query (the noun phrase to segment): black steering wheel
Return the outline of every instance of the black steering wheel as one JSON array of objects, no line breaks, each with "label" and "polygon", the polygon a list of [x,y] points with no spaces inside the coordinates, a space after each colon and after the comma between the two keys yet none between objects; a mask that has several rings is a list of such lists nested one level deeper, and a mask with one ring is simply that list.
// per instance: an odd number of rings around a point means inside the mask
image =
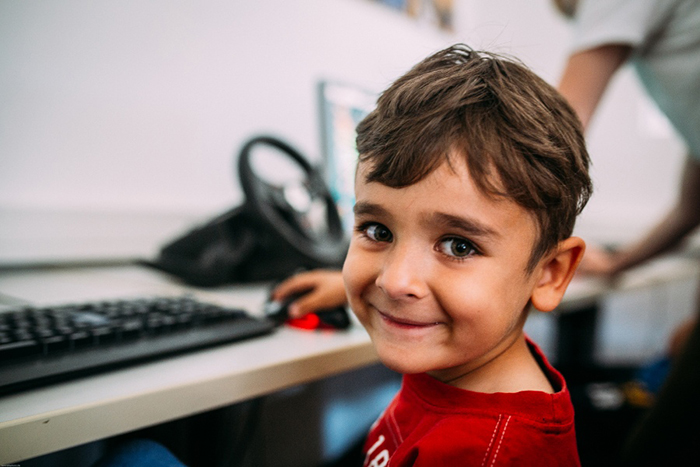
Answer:
[{"label": "black steering wheel", "polygon": [[[292,249],[313,262],[328,265],[341,265],[347,251],[347,244],[338,210],[323,179],[317,170],[297,151],[287,144],[273,137],[267,136],[258,136],[248,141],[241,150],[238,165],[239,177],[249,211],[280,236],[286,245],[279,245]],[[252,158],[253,149],[260,146],[267,146],[279,151],[292,160],[301,168],[304,174],[304,179],[300,181],[280,183],[273,183],[260,177],[253,168]],[[274,171],[280,168],[265,167],[266,171]]]}]

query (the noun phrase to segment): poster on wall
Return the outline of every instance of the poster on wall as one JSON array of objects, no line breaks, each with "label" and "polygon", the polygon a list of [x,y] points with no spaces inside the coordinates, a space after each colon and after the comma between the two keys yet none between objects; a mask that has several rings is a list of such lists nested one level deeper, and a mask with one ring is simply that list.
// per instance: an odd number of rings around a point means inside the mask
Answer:
[{"label": "poster on wall", "polygon": [[438,27],[446,31],[452,31],[453,27],[453,0],[374,0],[375,2],[383,4],[407,15],[412,18],[422,21],[429,21],[433,23]]}]

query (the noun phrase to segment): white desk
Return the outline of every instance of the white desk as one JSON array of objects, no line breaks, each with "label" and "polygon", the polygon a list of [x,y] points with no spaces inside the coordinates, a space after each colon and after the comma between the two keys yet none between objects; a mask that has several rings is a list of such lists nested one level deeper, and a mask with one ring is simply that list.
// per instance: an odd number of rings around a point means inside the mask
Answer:
[{"label": "white desk", "polygon": [[[22,460],[228,405],[237,402],[375,363],[377,359],[367,335],[358,324],[346,332],[311,332],[284,328],[268,336],[42,388],[0,398],[0,464],[16,463]],[[0,271],[0,303],[27,300],[40,304],[118,297],[177,294],[187,291],[207,300],[244,308],[255,314],[260,312],[267,290],[264,286],[239,286],[200,291],[177,285],[161,274],[135,266],[114,266],[107,268],[83,268],[24,271]],[[698,266],[695,260],[676,258],[657,262],[628,274],[613,286],[600,280],[578,278],[572,285],[561,308],[562,312],[594,303],[610,291],[648,286],[698,276]]]}]

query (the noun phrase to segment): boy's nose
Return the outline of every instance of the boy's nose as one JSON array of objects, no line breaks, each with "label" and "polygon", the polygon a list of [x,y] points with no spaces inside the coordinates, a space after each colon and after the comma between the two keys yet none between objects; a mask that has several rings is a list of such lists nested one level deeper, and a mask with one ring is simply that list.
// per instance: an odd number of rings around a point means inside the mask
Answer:
[{"label": "boy's nose", "polygon": [[375,283],[387,296],[394,300],[423,298],[429,291],[425,278],[429,268],[424,255],[420,254],[419,248],[409,245],[396,245],[387,253]]}]

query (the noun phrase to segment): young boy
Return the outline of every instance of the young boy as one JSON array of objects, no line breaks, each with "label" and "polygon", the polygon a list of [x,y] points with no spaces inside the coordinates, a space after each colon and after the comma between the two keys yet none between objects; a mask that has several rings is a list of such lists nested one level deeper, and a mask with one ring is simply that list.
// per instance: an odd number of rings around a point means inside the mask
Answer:
[{"label": "young boy", "polygon": [[355,231],[342,273],[350,306],[368,332],[383,364],[404,375],[402,389],[372,428],[365,446],[365,466],[509,465],[528,466],[579,465],[575,438],[573,410],[564,380],[522,330],[531,305],[543,312],[557,307],[583,253],[584,241],[571,235],[575,219],[590,195],[589,162],[579,121],[564,99],[550,86],[519,63],[458,44],[425,59],[388,88],[379,98],[377,107],[358,127],[359,164],[356,179]]}]

